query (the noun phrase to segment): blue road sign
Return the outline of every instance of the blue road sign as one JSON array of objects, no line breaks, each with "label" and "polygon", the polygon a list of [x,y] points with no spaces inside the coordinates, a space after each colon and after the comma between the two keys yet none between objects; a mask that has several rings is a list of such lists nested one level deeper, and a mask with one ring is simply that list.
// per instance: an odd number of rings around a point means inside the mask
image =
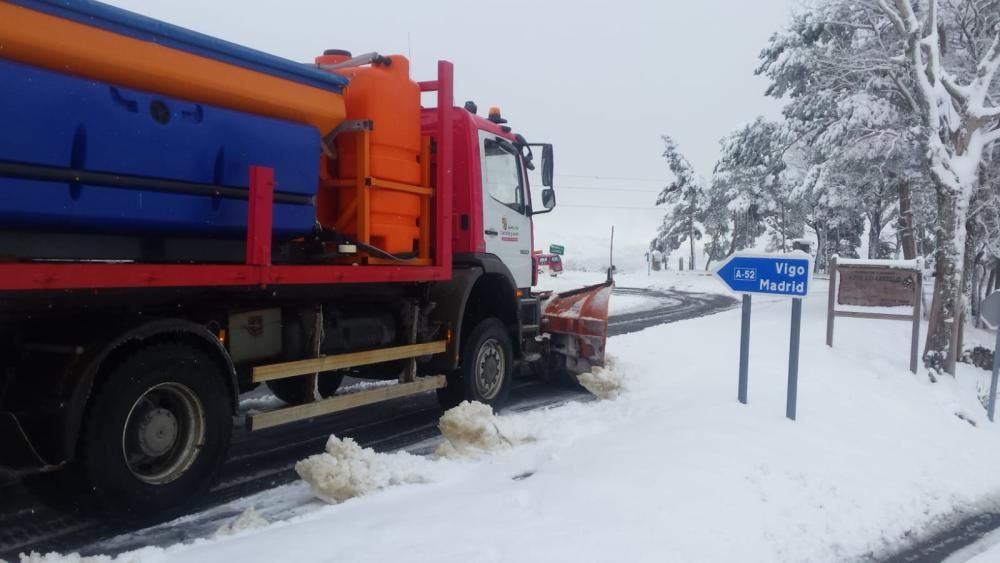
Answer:
[{"label": "blue road sign", "polygon": [[786,254],[760,255],[733,255],[713,273],[734,292],[744,294],[760,294],[800,298],[808,294],[811,275],[811,261],[809,255],[802,252],[794,252]]}]

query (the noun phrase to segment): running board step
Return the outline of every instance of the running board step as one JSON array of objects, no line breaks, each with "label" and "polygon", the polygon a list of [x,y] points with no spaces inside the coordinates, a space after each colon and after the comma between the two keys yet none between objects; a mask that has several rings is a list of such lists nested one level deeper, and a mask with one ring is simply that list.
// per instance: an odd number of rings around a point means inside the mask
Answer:
[{"label": "running board step", "polygon": [[447,340],[439,340],[430,342],[328,356],[317,358],[265,365],[254,367],[252,371],[252,383],[257,383],[346,368],[430,355],[445,352],[447,345]]},{"label": "running board step", "polygon": [[422,393],[447,386],[445,375],[428,377],[422,377],[413,382],[395,384],[364,391],[343,395],[305,404],[252,415],[248,417],[248,426],[251,432],[280,425],[389,400]]}]

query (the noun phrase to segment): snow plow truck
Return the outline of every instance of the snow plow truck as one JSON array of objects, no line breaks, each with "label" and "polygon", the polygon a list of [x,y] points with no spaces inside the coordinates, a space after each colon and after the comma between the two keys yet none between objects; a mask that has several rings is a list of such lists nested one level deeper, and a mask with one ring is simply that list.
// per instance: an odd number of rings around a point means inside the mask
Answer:
[{"label": "snow plow truck", "polygon": [[[552,145],[530,142],[512,130],[497,108],[481,116],[473,103],[454,107],[452,63],[440,61],[431,80],[414,81],[404,56],[329,50],[307,64],[290,61],[90,0],[0,0],[0,401],[0,470],[8,479],[41,471],[72,470],[99,505],[120,513],[162,515],[206,489],[226,455],[241,394],[263,383],[282,401],[279,408],[246,416],[248,428],[257,430],[432,390],[446,407],[467,399],[502,406],[515,376],[579,373],[603,362],[611,282],[556,295],[531,291],[538,273],[532,257],[533,217],[554,209]],[[350,394],[337,393],[345,376],[397,382]],[[540,206],[533,206],[528,171],[540,168]],[[424,93],[437,104],[422,107]]]}]

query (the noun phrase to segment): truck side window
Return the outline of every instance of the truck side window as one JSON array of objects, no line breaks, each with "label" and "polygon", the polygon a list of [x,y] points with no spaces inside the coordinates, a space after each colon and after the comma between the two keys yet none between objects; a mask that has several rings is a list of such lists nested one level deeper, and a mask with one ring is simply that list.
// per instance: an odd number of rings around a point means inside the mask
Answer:
[{"label": "truck side window", "polygon": [[489,194],[495,200],[515,210],[520,213],[524,213],[523,190],[520,168],[516,154],[511,152],[504,147],[502,143],[492,139],[484,139],[483,180]]}]

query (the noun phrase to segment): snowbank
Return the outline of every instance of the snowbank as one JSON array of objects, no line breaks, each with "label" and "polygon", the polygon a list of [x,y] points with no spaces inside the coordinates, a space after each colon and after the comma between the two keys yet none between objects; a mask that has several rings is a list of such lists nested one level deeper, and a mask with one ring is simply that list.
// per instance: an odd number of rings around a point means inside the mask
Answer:
[{"label": "snowbank", "polygon": [[334,504],[395,485],[427,482],[427,460],[404,452],[387,454],[376,452],[370,448],[363,448],[350,438],[341,439],[330,435],[324,453],[311,456],[297,463],[295,469],[299,476],[310,485],[312,491],[317,497],[329,503]]},{"label": "snowbank", "polygon": [[445,440],[435,452],[442,457],[474,457],[490,452],[534,441],[533,436],[510,429],[501,430],[501,422],[489,405],[477,402],[463,401],[462,403],[444,413],[439,422],[438,426]]}]

